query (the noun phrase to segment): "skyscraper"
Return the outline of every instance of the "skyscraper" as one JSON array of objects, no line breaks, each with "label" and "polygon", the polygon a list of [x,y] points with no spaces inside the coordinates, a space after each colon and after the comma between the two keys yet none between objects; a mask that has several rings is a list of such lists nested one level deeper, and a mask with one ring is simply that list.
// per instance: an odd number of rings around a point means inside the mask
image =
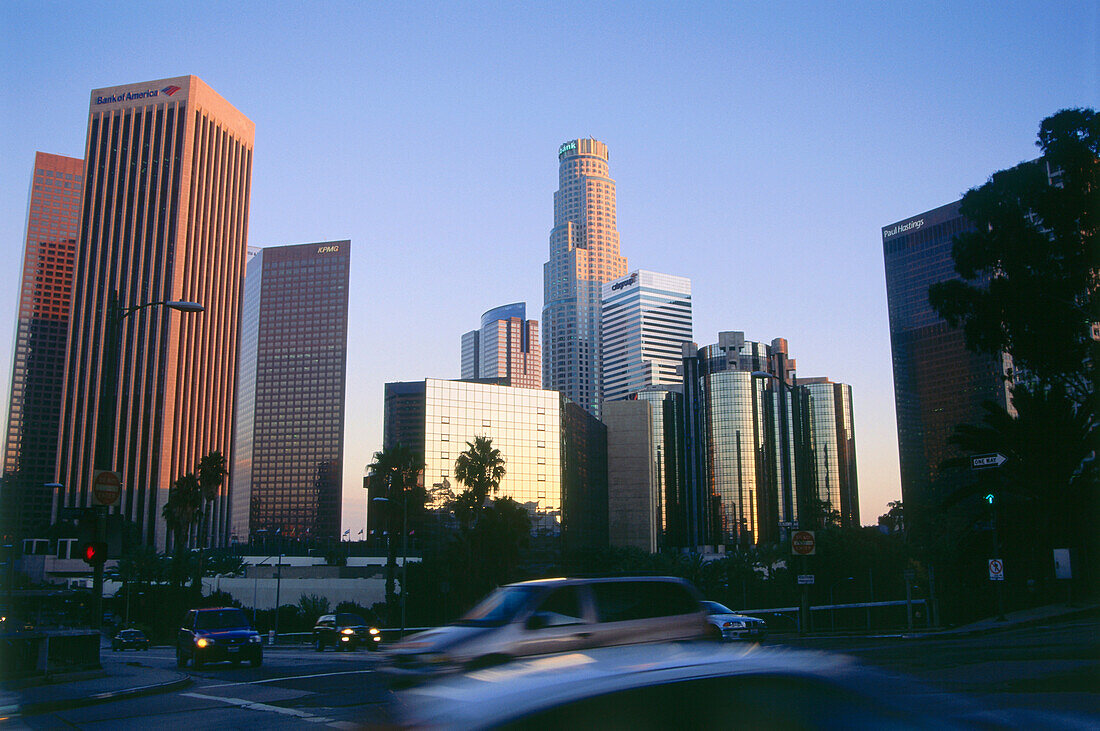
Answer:
[{"label": "skyscraper", "polygon": [[692,327],[691,288],[690,279],[641,270],[602,285],[602,401],[622,399],[649,386],[678,384],[682,382],[682,344],[693,340]]},{"label": "skyscraper", "polygon": [[601,390],[601,285],[626,274],[628,260],[620,255],[616,216],[616,182],[609,177],[608,152],[605,144],[594,139],[576,139],[559,146],[559,188],[554,197],[554,225],[551,231],[549,260],[544,267],[543,349],[543,387],[560,392],[592,414],[598,416]]},{"label": "skyscraper", "polygon": [[480,329],[465,333],[462,337],[462,363],[461,378],[466,379],[507,379],[510,386],[541,389],[542,379],[542,368],[537,321],[526,320],[526,303],[519,302],[493,308],[482,315]]},{"label": "skyscraper", "polygon": [[338,539],[340,534],[350,241],[332,242],[261,248],[249,261],[245,280],[234,443],[231,539],[244,543],[261,528],[291,539],[319,538]]},{"label": "skyscraper", "polygon": [[805,491],[808,498],[817,500],[839,516],[840,526],[857,528],[860,524],[851,387],[847,384],[835,383],[824,377],[795,379],[808,417],[808,446],[812,455],[812,464]]},{"label": "skyscraper", "polygon": [[[144,541],[163,550],[168,539],[162,513],[172,481],[194,469],[202,456],[217,450],[229,459],[241,296],[245,264],[254,124],[196,76],[181,77],[95,90],[91,94],[87,132],[85,185],[77,249],[60,434],[58,481],[64,485],[59,504],[71,507],[87,505],[96,461],[121,473],[122,497],[117,511],[139,524]],[[220,544],[228,533],[228,480],[211,505],[211,540]],[[151,302],[194,301],[205,307],[202,313],[182,313]],[[97,423],[101,421],[100,455],[97,459]],[[119,348],[108,353],[114,332]],[[115,301],[121,315],[112,321]]]},{"label": "skyscraper", "polygon": [[53,490],[44,486],[55,481],[61,400],[76,237],[79,219],[83,169],[82,159],[37,152],[35,158],[27,220],[17,316],[4,455],[4,471],[0,491],[0,532],[26,538],[44,534],[51,521]]},{"label": "skyscraper", "polygon": [[[957,425],[981,422],[983,401],[991,401],[1007,408],[1009,404],[1006,373],[1010,365],[1006,357],[992,357],[967,350],[964,332],[941,319],[929,303],[929,285],[958,278],[952,253],[952,237],[972,226],[960,213],[957,201],[882,228],[882,234],[889,313],[902,491],[907,517],[919,521],[941,498],[932,496],[933,484],[940,479],[943,460],[958,454],[948,441]],[[945,493],[953,487],[944,485]]]}]

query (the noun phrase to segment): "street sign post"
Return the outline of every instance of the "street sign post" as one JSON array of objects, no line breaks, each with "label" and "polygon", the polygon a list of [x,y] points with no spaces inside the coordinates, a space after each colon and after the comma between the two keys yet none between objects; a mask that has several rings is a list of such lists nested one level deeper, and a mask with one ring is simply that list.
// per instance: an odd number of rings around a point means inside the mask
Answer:
[{"label": "street sign post", "polygon": [[1000,467],[1008,460],[1004,455],[997,453],[990,453],[988,454],[976,455],[971,457],[971,468],[975,470],[987,469]]},{"label": "street sign post", "polygon": [[95,470],[93,476],[92,495],[94,504],[102,506],[113,506],[118,504],[121,494],[121,481],[119,472],[107,470]]},{"label": "street sign post", "polygon": [[815,531],[807,531],[801,530],[795,532],[791,538],[792,554],[804,556],[815,555],[816,551]]},{"label": "street sign post", "polygon": [[990,559],[988,563],[989,577],[990,581],[1004,581],[1004,567],[1001,559]]}]

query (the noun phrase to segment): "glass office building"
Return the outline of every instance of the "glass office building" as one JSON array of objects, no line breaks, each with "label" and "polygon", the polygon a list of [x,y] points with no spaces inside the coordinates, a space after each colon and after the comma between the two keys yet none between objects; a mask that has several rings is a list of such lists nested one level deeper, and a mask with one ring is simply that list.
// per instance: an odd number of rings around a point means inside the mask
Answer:
[{"label": "glass office building", "polygon": [[624,398],[648,386],[679,384],[682,380],[681,346],[693,340],[690,279],[643,270],[639,270],[602,285],[601,373],[602,402]]},{"label": "glass office building", "polygon": [[[1006,357],[993,357],[968,351],[963,330],[950,327],[932,308],[927,297],[930,284],[957,279],[952,252],[952,237],[972,227],[969,221],[959,213],[958,201],[882,228],[893,366],[902,494],[908,518],[921,522],[940,500],[931,493],[941,477],[942,462],[959,453],[948,441],[957,425],[980,422],[983,412],[982,405],[986,400],[1009,408],[1007,373],[1010,365]],[[958,486],[942,485],[945,492]]]},{"label": "glass office building", "polygon": [[571,508],[575,512],[574,527],[583,533],[592,529],[584,526],[591,509],[599,512],[602,486],[602,545],[606,545],[606,434],[599,422],[554,391],[457,380],[427,379],[423,381],[386,384],[384,448],[400,444],[416,451],[421,444],[424,461],[423,481],[435,507],[442,507],[448,498],[465,490],[454,478],[454,462],[476,437],[489,437],[504,459],[506,472],[496,497],[509,497],[526,506],[532,519],[532,531],[542,535],[558,535],[570,529],[563,517]]},{"label": "glass office building", "polygon": [[493,308],[482,315],[480,329],[465,333],[462,337],[461,358],[461,379],[505,379],[511,386],[540,389],[542,382],[542,365],[537,322],[526,318],[526,303],[520,302]]},{"label": "glass office building", "polygon": [[55,482],[62,387],[70,312],[77,230],[79,225],[83,170],[83,159],[36,152],[28,205],[24,250],[19,287],[4,454],[3,480],[0,484],[0,531],[5,536],[20,538],[45,536],[52,517],[54,491],[45,485]]},{"label": "glass office building", "polygon": [[[194,75],[92,90],[89,107],[81,220],[77,240],[60,435],[57,482],[65,485],[54,504],[65,508],[90,505],[93,473],[98,466],[121,472],[122,494],[118,512],[139,525],[144,543],[164,551],[169,539],[162,513],[172,482],[195,469],[201,457],[215,451],[231,456],[242,289],[246,262],[254,123]],[[219,490],[209,512],[210,541],[217,546],[229,538],[229,480]],[[113,323],[106,317],[113,297],[123,309],[172,300],[200,303],[204,311],[188,313],[159,306],[138,308]],[[120,340],[117,351],[104,350],[115,332]]]},{"label": "glass office building", "polygon": [[607,145],[594,139],[575,139],[559,146],[559,187],[554,196],[554,224],[550,236],[549,259],[544,266],[543,349],[543,387],[559,392],[597,417],[601,392],[601,310],[602,284],[626,275],[628,260],[620,255],[616,216],[616,186],[609,174]]},{"label": "glass office building", "polygon": [[825,378],[812,378],[796,380],[808,419],[808,438],[813,470],[807,479],[811,483],[806,490],[808,498],[818,500],[827,509],[839,514],[840,524],[845,527],[859,527],[858,483],[856,467],[853,409],[851,388],[848,384],[834,383]]},{"label": "glass office building", "polygon": [[248,264],[244,297],[232,480],[233,490],[231,539],[245,543],[259,531],[277,532],[285,539],[338,539],[340,535],[346,372],[347,323],[351,244],[345,240],[258,249]]}]

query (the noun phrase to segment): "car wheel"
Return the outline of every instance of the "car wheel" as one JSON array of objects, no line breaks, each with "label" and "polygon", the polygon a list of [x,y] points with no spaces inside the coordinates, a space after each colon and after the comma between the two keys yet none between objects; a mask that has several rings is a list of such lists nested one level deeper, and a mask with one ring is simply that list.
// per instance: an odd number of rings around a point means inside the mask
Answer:
[{"label": "car wheel", "polygon": [[203,666],[204,662],[204,658],[198,654],[194,654],[192,657],[192,665],[193,669],[198,670]]},{"label": "car wheel", "polygon": [[184,667],[186,664],[186,659],[183,655],[181,648],[177,645],[176,652],[176,661],[177,667]]},{"label": "car wheel", "polygon": [[322,638],[317,638],[315,642],[315,650],[318,652],[324,652],[325,644]]}]

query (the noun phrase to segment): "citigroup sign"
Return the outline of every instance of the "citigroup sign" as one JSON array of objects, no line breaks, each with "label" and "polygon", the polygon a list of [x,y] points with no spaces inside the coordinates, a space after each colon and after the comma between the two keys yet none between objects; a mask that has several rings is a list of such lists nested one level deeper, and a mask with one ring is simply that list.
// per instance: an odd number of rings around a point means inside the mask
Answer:
[{"label": "citigroup sign", "polygon": [[637,280],[637,274],[629,276],[629,278],[619,282],[613,283],[610,290],[614,291],[620,290],[635,284]]}]

